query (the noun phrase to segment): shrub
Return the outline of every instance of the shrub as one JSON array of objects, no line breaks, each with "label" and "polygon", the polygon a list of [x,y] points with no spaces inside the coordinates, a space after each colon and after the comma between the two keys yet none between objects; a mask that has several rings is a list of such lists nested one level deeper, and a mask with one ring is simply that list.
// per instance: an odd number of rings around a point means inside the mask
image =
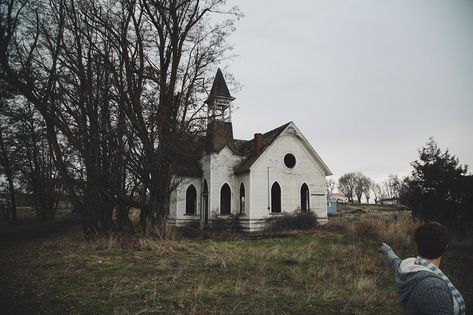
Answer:
[{"label": "shrub", "polygon": [[266,222],[265,232],[273,233],[278,232],[292,230],[306,230],[315,228],[317,225],[317,219],[314,213],[310,212],[300,212],[302,213],[290,214],[285,213],[281,215],[269,218]]}]

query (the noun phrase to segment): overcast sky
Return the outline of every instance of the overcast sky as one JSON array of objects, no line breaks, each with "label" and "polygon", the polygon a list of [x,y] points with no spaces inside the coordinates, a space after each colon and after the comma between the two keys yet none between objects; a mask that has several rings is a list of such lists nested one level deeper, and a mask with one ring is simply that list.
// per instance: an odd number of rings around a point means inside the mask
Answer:
[{"label": "overcast sky", "polygon": [[289,121],[294,121],[332,171],[335,179],[348,172],[359,171],[377,180],[381,180],[391,174],[408,175],[411,171],[410,162],[418,158],[418,150],[432,135],[442,149],[448,148],[461,162],[473,166],[473,0],[316,0],[273,1],[239,0],[228,4],[236,4],[246,16],[236,23],[236,31],[230,39],[238,56],[228,63],[227,68],[243,86],[235,95],[237,109],[232,118],[235,138],[250,139],[255,132],[265,132]]}]

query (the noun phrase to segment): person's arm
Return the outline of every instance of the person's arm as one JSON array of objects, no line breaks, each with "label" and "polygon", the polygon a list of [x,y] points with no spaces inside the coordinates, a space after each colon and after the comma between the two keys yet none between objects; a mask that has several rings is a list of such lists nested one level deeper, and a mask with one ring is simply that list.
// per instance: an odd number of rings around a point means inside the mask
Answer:
[{"label": "person's arm", "polygon": [[383,244],[379,247],[378,251],[385,255],[387,259],[389,264],[394,271],[396,273],[401,262],[401,260],[394,252],[390,246],[384,243],[381,243]]}]

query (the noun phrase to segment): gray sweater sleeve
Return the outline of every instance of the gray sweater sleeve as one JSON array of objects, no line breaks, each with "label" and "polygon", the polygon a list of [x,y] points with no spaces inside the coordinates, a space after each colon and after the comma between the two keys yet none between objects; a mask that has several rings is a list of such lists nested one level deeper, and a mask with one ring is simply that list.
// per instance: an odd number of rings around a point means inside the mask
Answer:
[{"label": "gray sweater sleeve", "polygon": [[379,249],[379,251],[383,254],[384,254],[387,259],[389,264],[396,274],[398,271],[398,269],[401,262],[401,259],[397,256],[389,245],[383,243],[383,244]]}]

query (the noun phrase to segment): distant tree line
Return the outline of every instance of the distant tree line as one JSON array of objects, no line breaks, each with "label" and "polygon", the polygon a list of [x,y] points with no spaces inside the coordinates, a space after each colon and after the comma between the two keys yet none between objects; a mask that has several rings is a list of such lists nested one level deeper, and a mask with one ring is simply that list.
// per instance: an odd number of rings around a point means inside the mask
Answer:
[{"label": "distant tree line", "polygon": [[[145,233],[156,228],[164,238],[170,194],[180,180],[173,175],[177,159],[194,136],[202,132],[205,122],[203,103],[217,64],[229,56],[230,48],[225,39],[233,30],[234,19],[240,16],[237,8],[226,9],[224,0],[120,0],[116,1],[74,0],[10,0],[0,2],[0,20],[1,154],[1,170],[4,176],[12,211],[7,216],[10,221],[15,221],[15,188],[32,191],[38,217],[42,220],[53,219],[59,194],[64,193],[80,217],[85,234],[107,234],[114,230],[132,229],[128,214],[132,206],[140,210],[140,224]],[[226,17],[215,22],[209,19],[214,13]]]},{"label": "distant tree line", "polygon": [[[368,204],[370,201],[373,195],[376,203],[382,200],[391,199],[398,199],[403,188],[403,180],[396,175],[389,175],[385,181],[378,183],[367,176],[360,172],[351,172],[340,177],[338,181],[338,190],[348,198],[348,202],[356,202],[361,203],[363,196]],[[332,180],[329,181],[333,188],[336,183]],[[333,191],[332,187],[331,191]]]}]

